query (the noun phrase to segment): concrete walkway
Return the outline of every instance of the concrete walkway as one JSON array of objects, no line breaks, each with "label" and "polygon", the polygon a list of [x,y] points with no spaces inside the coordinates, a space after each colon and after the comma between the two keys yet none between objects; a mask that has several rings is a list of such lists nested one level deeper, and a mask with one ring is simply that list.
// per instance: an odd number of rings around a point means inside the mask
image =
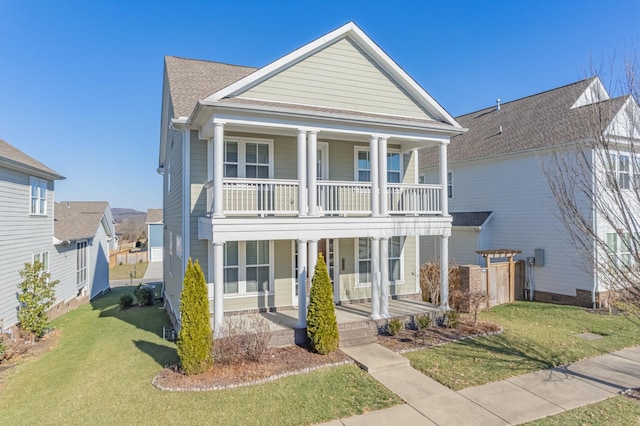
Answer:
[{"label": "concrete walkway", "polygon": [[562,367],[540,371],[455,392],[410,367],[407,359],[377,344],[342,349],[377,380],[404,400],[405,404],[387,409],[325,423],[332,426],[379,425],[505,425],[522,423],[607,399],[628,388],[640,387],[640,346],[635,347],[581,361]]}]

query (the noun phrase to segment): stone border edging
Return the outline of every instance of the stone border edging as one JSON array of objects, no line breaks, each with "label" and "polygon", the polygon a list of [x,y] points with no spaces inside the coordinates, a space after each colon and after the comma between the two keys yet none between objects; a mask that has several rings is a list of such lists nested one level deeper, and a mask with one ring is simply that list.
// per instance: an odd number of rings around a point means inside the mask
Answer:
[{"label": "stone border edging", "polygon": [[457,342],[473,338],[479,337],[496,335],[501,334],[504,330],[500,325],[499,330],[495,331],[483,332],[485,333],[479,333],[455,339],[449,339],[441,343],[420,347],[407,349],[403,349],[398,351],[394,353],[401,354],[428,349],[430,348],[442,346],[448,344]]},{"label": "stone border edging", "polygon": [[230,389],[256,385],[271,382],[283,378],[295,375],[307,373],[321,369],[334,367],[353,363],[355,362],[351,359],[334,363],[321,365],[314,367],[309,367],[299,370],[287,372],[253,381],[227,385],[217,385],[202,387],[178,388],[167,387],[159,384],[155,381],[160,373],[155,376],[151,383],[154,387],[162,391],[177,392],[192,392],[213,391]]}]

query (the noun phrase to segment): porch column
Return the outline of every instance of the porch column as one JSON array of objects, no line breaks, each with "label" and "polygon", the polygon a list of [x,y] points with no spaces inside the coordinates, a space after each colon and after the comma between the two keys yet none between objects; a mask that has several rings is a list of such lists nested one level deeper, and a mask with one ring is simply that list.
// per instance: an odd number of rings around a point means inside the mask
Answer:
[{"label": "porch column", "polygon": [[387,184],[388,180],[387,173],[387,146],[388,146],[386,137],[379,137],[379,168],[378,172],[380,197],[379,208],[380,215],[385,216],[388,214],[387,209]]},{"label": "porch column", "polygon": [[370,242],[371,246],[371,301],[372,309],[370,318],[374,319],[381,319],[380,312],[380,240],[377,238],[371,238]]},{"label": "porch column", "polygon": [[309,240],[308,243],[308,271],[309,289],[311,289],[313,276],[314,276],[316,264],[317,264],[318,252],[318,240]]},{"label": "porch column", "polygon": [[308,197],[309,209],[308,211],[310,216],[317,216],[317,162],[317,131],[308,131],[308,143],[307,154],[308,160],[307,173],[308,177],[307,181],[308,189]]},{"label": "porch column", "polygon": [[441,238],[441,242],[440,247],[441,251],[440,256],[440,280],[441,288],[440,292],[441,296],[441,302],[440,307],[446,310],[450,309],[448,304],[449,294],[449,289],[448,270],[449,266],[448,257],[448,236],[443,235]]},{"label": "porch column", "polygon": [[380,314],[382,318],[389,318],[389,302],[390,292],[389,271],[388,251],[389,245],[389,239],[385,238],[380,238],[380,275],[381,279]]},{"label": "porch column", "polygon": [[297,244],[298,250],[298,319],[297,328],[305,328],[307,325],[306,321],[307,309],[306,295],[307,263],[307,241],[303,240],[298,240]]},{"label": "porch column", "polygon": [[379,167],[378,160],[378,137],[374,136],[371,136],[370,141],[369,159],[370,169],[371,191],[371,216],[379,216],[379,178],[378,171]]},{"label": "porch column", "polygon": [[307,132],[304,130],[298,130],[297,141],[297,175],[299,183],[298,184],[298,216],[306,216],[308,203],[307,198],[307,156],[306,152],[307,142]]},{"label": "porch column", "polygon": [[440,181],[442,187],[440,197],[440,209],[442,213],[442,216],[448,216],[448,202],[447,183],[448,185],[447,176],[448,172],[447,157],[447,143],[440,143],[439,147],[440,157],[439,161]]},{"label": "porch column", "polygon": [[214,123],[214,151],[213,155],[214,167],[213,173],[214,183],[213,216],[214,217],[224,217],[223,206],[223,199],[224,157],[224,124],[220,123]]},{"label": "porch column", "polygon": [[214,333],[215,337],[220,337],[222,332],[223,322],[223,304],[224,282],[224,243],[214,243],[213,246],[214,290]]}]

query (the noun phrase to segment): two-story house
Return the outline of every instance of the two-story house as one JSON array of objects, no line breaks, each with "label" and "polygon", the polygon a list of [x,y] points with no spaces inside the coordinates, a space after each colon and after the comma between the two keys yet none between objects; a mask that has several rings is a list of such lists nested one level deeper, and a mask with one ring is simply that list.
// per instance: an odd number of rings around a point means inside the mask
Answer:
[{"label": "two-story house", "polygon": [[5,329],[17,323],[17,285],[22,280],[19,274],[25,264],[38,260],[48,268],[52,247],[54,199],[54,182],[65,178],[47,166],[4,141],[0,139],[0,323]]},{"label": "two-story house", "polygon": [[[371,318],[387,318],[390,297],[420,297],[418,236],[431,235],[441,239],[443,269],[447,271],[447,242],[451,227],[444,184],[447,174],[447,148],[450,138],[465,131],[440,105],[354,23],[349,23],[261,68],[257,68],[173,57],[165,57],[162,105],[159,170],[164,176],[164,274],[167,305],[172,320],[179,326],[180,294],[187,258],[199,261],[208,283],[215,330],[220,331],[224,313],[298,307],[298,327],[305,327],[308,290],[319,253],[324,256],[331,276],[335,303],[371,300]],[[418,148],[436,147],[434,160],[439,166],[440,180],[432,184],[418,184]],[[442,274],[441,284],[447,292],[447,274]]]},{"label": "two-story house", "polygon": [[[449,257],[459,263],[483,264],[483,259],[475,250],[498,249],[517,249],[523,252],[516,257],[525,261],[525,297],[541,301],[576,304],[591,307],[602,301],[601,296],[610,289],[596,264],[606,257],[597,241],[607,241],[612,255],[624,258],[624,231],[617,230],[613,222],[602,217],[595,203],[602,204],[610,189],[599,174],[606,171],[626,191],[637,199],[637,182],[633,176],[640,176],[640,161],[628,142],[638,140],[638,106],[631,95],[611,98],[598,77],[592,78],[512,101],[497,104],[456,118],[469,131],[452,139],[449,148],[448,193],[453,225],[449,246]],[[574,216],[583,219],[585,227],[594,231],[599,238],[583,239],[583,250],[567,230],[549,182],[550,177],[561,178],[570,193],[574,187],[577,202]],[[421,153],[421,181],[437,182],[439,167],[427,149]],[[427,237],[422,239],[421,261],[438,258],[440,247],[437,239]],[[610,143],[609,153],[604,153],[595,141],[599,135]]]}]

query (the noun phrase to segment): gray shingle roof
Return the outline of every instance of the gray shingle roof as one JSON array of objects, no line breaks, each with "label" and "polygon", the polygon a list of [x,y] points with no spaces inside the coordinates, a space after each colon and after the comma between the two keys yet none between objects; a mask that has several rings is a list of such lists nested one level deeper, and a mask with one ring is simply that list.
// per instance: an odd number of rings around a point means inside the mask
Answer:
[{"label": "gray shingle roof", "polygon": [[[495,105],[472,113],[456,117],[459,124],[469,129],[467,133],[453,137],[448,148],[448,161],[452,163],[515,153],[561,145],[573,141],[579,141],[590,136],[589,126],[585,126],[585,117],[598,106],[604,115],[604,122],[609,122],[629,97],[620,97],[573,109],[570,108],[596,77],[592,77],[578,82],[502,104],[498,111]],[[437,164],[438,155],[436,151],[427,151],[420,154],[420,166],[429,166]]]},{"label": "gray shingle roof", "polygon": [[174,118],[190,115],[198,101],[207,97],[229,85],[254,72],[257,68],[226,64],[222,63],[166,56],[165,65],[174,112]]},{"label": "gray shingle roof", "polygon": [[39,161],[21,151],[0,138],[0,162],[1,162],[8,167],[16,166],[29,169],[42,174],[51,179],[64,179],[64,177],[52,169],[48,167]]},{"label": "gray shingle roof", "polygon": [[54,220],[54,236],[61,241],[72,241],[94,237],[98,229],[105,211],[108,207],[108,202],[80,202],[75,201],[67,202],[55,203]]},{"label": "gray shingle roof", "polygon": [[475,227],[482,226],[492,213],[491,211],[486,211],[482,212],[449,212],[452,217],[452,226],[462,226]]},{"label": "gray shingle roof", "polygon": [[145,223],[149,224],[149,223],[153,224],[154,223],[162,223],[163,221],[163,209],[148,209],[147,211]]}]

